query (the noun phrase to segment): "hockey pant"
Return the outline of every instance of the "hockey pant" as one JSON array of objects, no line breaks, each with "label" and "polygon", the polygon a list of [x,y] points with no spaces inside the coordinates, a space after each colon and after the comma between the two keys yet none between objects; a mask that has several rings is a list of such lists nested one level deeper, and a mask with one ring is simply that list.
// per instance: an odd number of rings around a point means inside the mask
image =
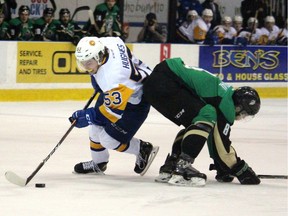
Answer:
[{"label": "hockey pant", "polygon": [[124,112],[121,119],[114,123],[109,123],[104,127],[96,125],[91,125],[89,129],[90,146],[92,158],[95,163],[108,162],[109,158],[109,154],[108,149],[116,150],[116,151],[128,153],[133,154],[137,156],[139,152],[140,146],[140,140],[134,137],[133,137],[141,126],[147,117],[150,109],[150,105],[143,100],[137,105],[133,105],[128,103]]}]

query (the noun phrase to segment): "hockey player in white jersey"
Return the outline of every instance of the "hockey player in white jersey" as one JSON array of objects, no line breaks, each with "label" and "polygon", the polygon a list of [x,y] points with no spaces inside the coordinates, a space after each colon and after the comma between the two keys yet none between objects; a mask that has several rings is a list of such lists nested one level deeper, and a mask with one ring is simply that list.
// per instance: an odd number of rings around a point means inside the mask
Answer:
[{"label": "hockey player in white jersey", "polygon": [[213,29],[217,35],[219,39],[219,43],[224,44],[233,44],[234,42],[234,38],[236,37],[237,33],[236,29],[232,26],[232,18],[229,16],[224,16],[222,19],[222,24],[217,26]]},{"label": "hockey player in white jersey", "polygon": [[211,26],[211,22],[213,18],[213,14],[212,10],[208,9],[206,9],[202,12],[202,16],[199,16],[193,20],[190,24],[185,26],[186,25],[181,26],[177,32],[178,36],[184,40],[184,41],[188,41],[192,43],[203,44],[206,38],[208,32]]},{"label": "hockey player in white jersey", "polygon": [[272,45],[276,43],[276,40],[280,31],[278,26],[276,25],[275,24],[275,18],[272,16],[268,16],[265,18],[265,22],[264,24],[265,26],[261,28],[262,33],[260,41],[261,41],[261,45]]},{"label": "hockey player in white jersey", "polygon": [[258,44],[260,44],[260,40],[262,33],[260,29],[256,27],[258,27],[258,20],[256,18],[252,17],[250,17],[247,22],[247,27],[241,30],[238,34],[238,38],[242,38],[247,40],[248,43],[253,45]]},{"label": "hockey player in white jersey", "polygon": [[106,169],[109,158],[109,149],[136,155],[136,161],[134,171],[143,176],[152,162],[158,151],[159,147],[154,147],[151,143],[143,141],[133,137],[147,117],[150,106],[142,97],[142,81],[152,72],[143,62],[135,58],[120,38],[116,37],[104,37],[100,38],[94,37],[84,37],[79,41],[75,52],[78,68],[83,71],[88,71],[91,76],[92,85],[100,94],[95,107],[89,108],[85,110],[79,110],[73,113],[70,121],[76,120],[76,127],[81,128],[90,125],[89,131],[90,145],[92,160],[87,162],[82,162],[75,165],[74,170],[77,173],[98,173],[102,174]]}]

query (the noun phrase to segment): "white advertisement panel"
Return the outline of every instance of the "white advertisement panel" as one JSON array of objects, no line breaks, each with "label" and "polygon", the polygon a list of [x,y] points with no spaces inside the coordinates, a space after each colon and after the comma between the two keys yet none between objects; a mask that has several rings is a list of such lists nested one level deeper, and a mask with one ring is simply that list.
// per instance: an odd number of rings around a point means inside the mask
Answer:
[{"label": "white advertisement panel", "polygon": [[168,14],[169,4],[167,0],[125,0],[124,7],[124,18],[123,16],[124,22],[135,23],[143,23],[145,19],[146,14],[150,13],[151,12],[156,14],[158,22],[161,23],[167,23]]}]

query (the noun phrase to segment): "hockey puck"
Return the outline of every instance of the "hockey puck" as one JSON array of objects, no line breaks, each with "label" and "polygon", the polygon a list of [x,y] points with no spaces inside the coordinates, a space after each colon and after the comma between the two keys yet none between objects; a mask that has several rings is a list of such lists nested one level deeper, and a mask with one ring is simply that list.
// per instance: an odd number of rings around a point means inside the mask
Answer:
[{"label": "hockey puck", "polygon": [[43,183],[37,183],[36,182],[35,187],[40,188],[44,188],[45,186],[45,184]]}]

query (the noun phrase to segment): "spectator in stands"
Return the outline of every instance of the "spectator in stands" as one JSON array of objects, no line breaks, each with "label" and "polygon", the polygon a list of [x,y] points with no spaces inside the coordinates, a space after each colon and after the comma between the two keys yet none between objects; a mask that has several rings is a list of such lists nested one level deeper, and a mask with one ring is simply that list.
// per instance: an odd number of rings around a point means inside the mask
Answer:
[{"label": "spectator in stands", "polygon": [[243,0],[241,3],[241,12],[243,19],[243,20],[245,27],[247,22],[250,17],[256,17],[258,20],[258,27],[262,27],[264,23],[264,19],[268,14],[268,8],[267,1],[265,0]]},{"label": "spectator in stands", "polygon": [[29,17],[30,15],[30,10],[28,6],[26,5],[21,5],[18,11],[18,14],[19,16],[15,18],[10,20],[9,24],[10,24],[11,39],[13,40],[26,41],[30,41],[34,39],[33,22]]},{"label": "spectator in stands", "polygon": [[245,28],[246,28],[248,23],[248,19],[251,17],[255,17],[256,12],[257,8],[257,0],[243,0],[241,3],[241,14],[243,18],[243,23]]},{"label": "spectator in stands", "polygon": [[165,43],[167,40],[167,29],[165,25],[162,25],[158,24],[156,14],[152,13],[148,13],[144,22],[144,26],[143,27],[139,33],[137,38],[137,42],[156,43]]},{"label": "spectator in stands", "polygon": [[237,36],[238,34],[243,28],[243,20],[242,16],[238,15],[235,15],[233,21],[233,26],[235,29],[237,33]]},{"label": "spectator in stands", "polygon": [[258,27],[258,21],[256,18],[252,17],[250,17],[247,22],[247,27],[241,30],[238,35],[238,45],[242,45],[239,43],[246,44],[250,44],[255,45],[260,43],[259,41],[261,37],[262,33],[262,32]]},{"label": "spectator in stands", "polygon": [[237,33],[235,29],[232,25],[232,18],[229,16],[224,16],[222,20],[222,24],[217,26],[213,29],[217,35],[218,37],[218,42],[221,44],[233,44],[234,42],[234,38],[236,37]]},{"label": "spectator in stands", "polygon": [[17,8],[17,4],[16,0],[0,0],[0,13],[2,10],[2,14],[3,13],[5,17],[5,21],[8,22],[11,20],[11,9],[15,9]]},{"label": "spectator in stands", "polygon": [[197,12],[197,14],[202,14],[203,9],[201,4],[199,0],[178,0],[177,3],[177,27],[181,26],[184,21],[186,20],[188,12],[193,10]]},{"label": "spectator in stands", "polygon": [[52,8],[46,8],[43,12],[43,16],[35,20],[34,27],[35,36],[34,40],[41,41],[55,41],[56,39],[56,26],[60,24],[59,21],[54,19],[54,9]]},{"label": "spectator in stands", "polygon": [[222,20],[219,8],[219,5],[218,4],[213,1],[215,0],[205,0],[202,4],[203,9],[208,9],[212,10],[213,14],[213,18],[211,22],[211,27],[212,29],[216,26],[221,24],[221,20]]},{"label": "spectator in stands", "polygon": [[122,32],[122,24],[120,20],[120,10],[117,4],[116,5],[117,0],[105,0],[105,2],[98,5],[96,7],[93,13],[95,21],[95,25],[91,25],[90,19],[84,27],[84,30],[88,31],[90,35],[97,36],[97,37],[110,36],[117,36],[123,39],[124,41],[128,36],[128,30],[124,27]]},{"label": "spectator in stands", "polygon": [[9,40],[11,37],[9,33],[9,25],[5,20],[5,14],[0,11],[0,40]]},{"label": "spectator in stands", "polygon": [[265,22],[264,27],[261,28],[262,33],[260,41],[262,45],[268,45],[275,44],[279,33],[279,27],[275,25],[275,18],[272,16],[268,16],[265,18]]},{"label": "spectator in stands", "polygon": [[264,22],[266,15],[267,17],[269,13],[268,12],[268,1],[266,0],[258,0],[257,3],[257,18],[259,22],[258,27],[260,28],[264,26]]},{"label": "spectator in stands", "polygon": [[65,8],[62,8],[59,13],[59,22],[56,27],[56,40],[61,41],[67,41],[71,42],[75,45],[77,45],[80,40],[83,36],[83,33],[81,28],[72,20],[71,19],[71,15],[69,9]]}]

